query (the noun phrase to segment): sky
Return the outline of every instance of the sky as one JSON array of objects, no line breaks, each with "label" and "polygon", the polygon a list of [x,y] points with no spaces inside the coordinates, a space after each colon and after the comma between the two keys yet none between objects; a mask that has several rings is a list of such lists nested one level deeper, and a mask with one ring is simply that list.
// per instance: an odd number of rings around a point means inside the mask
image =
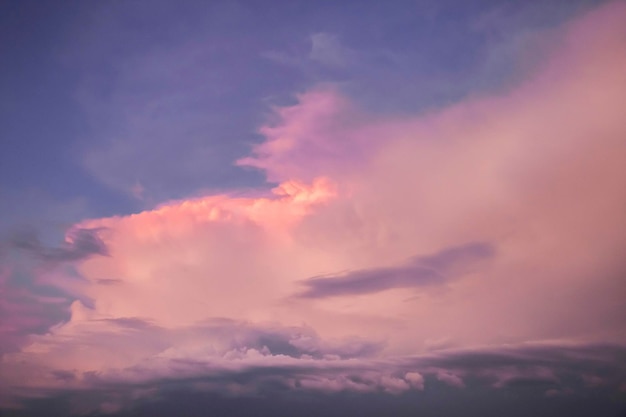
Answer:
[{"label": "sky", "polygon": [[110,1],[106,2],[3,0],[0,7],[0,416],[419,416],[626,416],[626,1],[395,0],[391,1]]}]

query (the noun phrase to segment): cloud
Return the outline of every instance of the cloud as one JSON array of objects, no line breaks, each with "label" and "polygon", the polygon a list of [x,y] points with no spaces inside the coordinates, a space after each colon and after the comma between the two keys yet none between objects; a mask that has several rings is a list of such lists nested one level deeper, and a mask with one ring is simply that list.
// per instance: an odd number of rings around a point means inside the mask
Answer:
[{"label": "cloud", "polygon": [[405,380],[409,382],[412,386],[418,389],[423,390],[424,388],[424,379],[422,375],[416,372],[409,372],[405,374]]},{"label": "cloud", "polygon": [[68,319],[69,315],[68,307],[70,302],[68,297],[52,289],[43,282],[21,279],[22,271],[3,267],[0,271],[0,359],[9,352],[14,352],[29,344],[30,335],[45,334],[51,326]]},{"label": "cloud", "polygon": [[[250,349],[235,359],[209,360],[205,358],[193,361],[176,359],[164,362],[162,357],[154,359],[159,362],[159,373],[148,373],[147,368],[134,368],[121,373],[89,373],[78,374],[52,370],[48,375],[67,390],[79,381],[90,382],[79,394],[70,390],[64,392],[65,399],[93,395],[88,403],[93,408],[99,408],[104,404],[116,404],[116,410],[123,410],[131,405],[134,409],[162,400],[171,392],[201,393],[210,396],[217,393],[219,398],[235,398],[237,402],[253,398],[279,398],[286,393],[295,398],[310,398],[318,402],[332,401],[340,394],[350,394],[353,402],[366,402],[374,395],[406,396],[415,394],[439,396],[444,392],[446,398],[454,398],[455,393],[446,390],[463,387],[473,399],[487,388],[489,396],[509,395],[526,396],[526,401],[534,402],[557,391],[578,395],[587,391],[582,376],[590,373],[601,376],[607,383],[593,392],[593,396],[615,395],[624,377],[624,368],[618,358],[624,354],[624,346],[581,345],[553,344],[450,351],[432,355],[422,355],[405,358],[401,361],[390,359],[301,359]],[[459,384],[460,377],[452,377],[453,372],[464,375],[465,385]],[[37,395],[37,390],[21,391],[21,395]],[[435,389],[437,380],[444,382],[443,391]]]},{"label": "cloud", "polygon": [[461,388],[465,387],[463,380],[458,376],[450,372],[444,371],[438,371],[436,375],[437,379],[451,386]]},{"label": "cloud", "polygon": [[361,147],[367,145],[358,141],[369,140],[369,136],[360,135],[363,129],[360,124],[364,117],[357,113],[352,103],[332,89],[321,88],[297,95],[298,104],[275,109],[276,122],[262,126],[258,131],[266,138],[263,142],[253,147],[251,156],[239,159],[236,165],[261,169],[269,181],[279,182],[291,178],[298,178],[302,180],[310,180],[322,172],[331,176],[336,173],[337,160],[353,161],[361,156]]},{"label": "cloud", "polygon": [[354,52],[342,45],[337,36],[328,33],[321,32],[311,35],[311,50],[309,54],[309,59],[331,68],[344,68],[351,64],[355,59]]},{"label": "cloud", "polygon": [[[276,118],[260,130],[267,140],[253,148],[253,155],[238,162],[262,170],[272,182],[296,177],[307,179],[324,174],[338,182],[339,197],[302,223],[296,236],[311,245],[350,261],[336,266],[317,264],[323,273],[309,276],[337,278],[318,285],[351,284],[336,277],[336,271],[347,271],[357,284],[373,283],[372,291],[386,287],[368,274],[390,274],[405,269],[379,270],[380,265],[398,265],[416,253],[427,253],[469,241],[489,242],[498,248],[498,258],[465,285],[459,280],[441,304],[432,297],[421,297],[413,308],[401,306],[400,291],[369,297],[365,294],[346,301],[318,299],[315,305],[335,313],[368,312],[375,316],[393,317],[423,315],[446,304],[447,308],[431,326],[423,319],[418,328],[429,328],[431,339],[444,339],[453,335],[502,332],[516,338],[523,333],[545,338],[551,335],[614,334],[624,310],[615,294],[621,287],[618,278],[626,266],[617,254],[626,246],[622,234],[615,232],[615,225],[623,223],[625,153],[621,110],[624,106],[623,74],[616,69],[624,65],[621,40],[622,6],[611,4],[560,30],[545,35],[555,47],[533,74],[516,87],[494,96],[474,96],[442,110],[414,117],[370,115],[336,91],[323,88],[298,95],[299,104],[276,110]],[[579,306],[575,309],[565,306],[571,303]]]},{"label": "cloud", "polygon": [[307,298],[320,298],[336,296],[347,296],[357,294],[372,293],[394,288],[407,288],[434,285],[442,285],[450,279],[449,273],[453,270],[465,267],[482,259],[493,256],[493,249],[489,245],[482,243],[473,243],[457,247],[445,249],[433,255],[416,257],[406,264],[397,267],[377,268],[349,272],[339,275],[310,278],[302,283],[308,288],[300,296]]},{"label": "cloud", "polygon": [[342,44],[338,36],[327,32],[318,32],[307,37],[307,46],[301,45],[293,46],[287,51],[268,50],[261,53],[262,57],[282,66],[293,68],[306,77],[318,80],[323,79],[329,81],[339,76],[349,77],[356,75],[352,71],[360,60],[362,54]]},{"label": "cloud", "polygon": [[596,344],[581,345],[563,342],[528,343],[522,345],[445,351],[419,360],[426,374],[434,374],[437,379],[452,386],[461,387],[478,383],[492,386],[501,389],[507,388],[522,389],[533,387],[543,392],[555,388],[570,390],[585,390],[591,375],[616,389],[624,378],[626,370],[619,360],[624,351],[624,345]]},{"label": "cloud", "polygon": [[47,248],[42,245],[35,233],[19,233],[14,235],[11,241],[12,247],[24,250],[30,253],[38,259],[47,262],[70,262],[82,260],[94,255],[107,256],[108,252],[104,243],[97,234],[101,231],[97,229],[89,229],[75,228],[70,230],[66,233],[64,245],[56,248]]},{"label": "cloud", "polygon": [[[623,222],[626,200],[625,85],[624,5],[610,4],[552,34],[558,46],[538,70],[513,89],[488,97],[470,97],[445,109],[417,115],[372,115],[335,89],[319,88],[300,94],[296,105],[275,108],[274,117],[258,130],[266,138],[237,164],[260,170],[277,186],[272,192],[228,193],[171,201],[132,215],[87,219],[72,226],[65,246],[48,250],[31,237],[13,242],[41,258],[65,264],[53,271],[33,271],[35,278],[55,285],[72,296],[69,320],[28,337],[28,344],[3,356],[0,365],[3,399],[28,398],[75,390],[91,390],[104,409],[114,410],[141,389],[177,385],[230,395],[252,395],[269,391],[390,394],[408,396],[431,386],[448,388],[490,386],[496,391],[525,388],[542,393],[562,387],[585,390],[584,378],[594,374],[614,389],[624,382],[623,284],[625,239],[616,226]],[[444,282],[446,291],[416,291]],[[305,284],[305,297],[295,297]],[[30,315],[18,312],[10,320]]]}]

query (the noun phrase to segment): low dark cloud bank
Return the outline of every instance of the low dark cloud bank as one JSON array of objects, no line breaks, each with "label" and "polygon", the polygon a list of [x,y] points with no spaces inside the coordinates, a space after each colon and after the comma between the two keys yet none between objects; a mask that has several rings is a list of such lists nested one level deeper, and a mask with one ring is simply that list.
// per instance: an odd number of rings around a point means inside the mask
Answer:
[{"label": "low dark cloud bank", "polygon": [[[484,350],[442,351],[426,356],[407,358],[394,362],[372,362],[358,369],[329,363],[322,366],[259,366],[184,379],[167,379],[141,384],[105,384],[80,392],[58,392],[56,396],[46,399],[34,399],[26,402],[26,409],[5,411],[4,417],[80,415],[126,417],[185,415],[190,416],[342,416],[346,415],[445,416],[595,416],[622,417],[626,411],[626,347],[612,345],[561,346],[531,345]],[[424,390],[410,390],[393,394],[378,386],[366,393],[347,389],[329,392],[307,389],[299,381],[315,378],[337,378],[341,375],[355,383],[369,383],[362,375],[364,370],[377,368],[393,375],[401,375],[408,369],[417,369],[426,377]],[[452,385],[441,377],[443,371],[461,374],[466,383],[461,387]],[[67,380],[74,376],[59,372],[58,377]],[[233,386],[241,387],[239,394],[227,388]]]}]

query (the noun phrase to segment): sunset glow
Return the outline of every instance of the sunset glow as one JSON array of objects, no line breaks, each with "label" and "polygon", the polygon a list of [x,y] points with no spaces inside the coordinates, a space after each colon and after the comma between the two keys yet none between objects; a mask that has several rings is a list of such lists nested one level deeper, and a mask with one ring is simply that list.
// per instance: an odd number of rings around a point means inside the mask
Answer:
[{"label": "sunset glow", "polygon": [[[281,4],[267,10],[249,2],[126,2],[48,4],[42,12],[34,3],[8,2],[5,47],[7,89],[0,189],[0,412],[10,416],[71,415],[218,415],[450,415],[617,416],[626,411],[626,2],[477,2],[475,7],[447,2],[392,2],[387,11],[365,1],[354,16],[350,5]],[[33,127],[48,104],[39,101],[20,72],[26,69],[43,94],[64,97],[44,135]],[[58,21],[26,36],[19,24],[36,26],[44,11]],[[40,87],[46,74],[68,88]],[[24,61],[21,52],[46,61],[44,67]],[[39,151],[31,161],[26,146]]]}]

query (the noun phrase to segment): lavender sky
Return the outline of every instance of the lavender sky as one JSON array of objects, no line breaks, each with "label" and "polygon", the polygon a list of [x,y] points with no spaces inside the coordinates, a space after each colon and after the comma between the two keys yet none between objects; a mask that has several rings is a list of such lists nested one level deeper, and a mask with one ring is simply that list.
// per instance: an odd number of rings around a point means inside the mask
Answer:
[{"label": "lavender sky", "polygon": [[260,1],[0,1],[0,416],[348,416],[623,416],[626,411],[626,1],[618,1]]}]

